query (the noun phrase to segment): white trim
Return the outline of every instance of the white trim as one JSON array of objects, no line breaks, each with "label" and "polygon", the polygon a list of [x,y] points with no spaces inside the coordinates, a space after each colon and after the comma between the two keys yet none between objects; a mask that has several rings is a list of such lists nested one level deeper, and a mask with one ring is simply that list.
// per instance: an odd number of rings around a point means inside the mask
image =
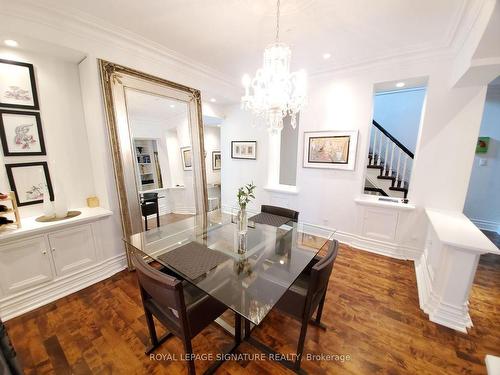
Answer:
[{"label": "white trim", "polygon": [[[373,206],[385,208],[389,208],[401,210],[413,210],[417,207],[415,205],[408,203],[407,204],[399,202],[398,203],[385,201],[382,201],[369,195],[365,195],[365,196],[358,198],[353,199],[357,204],[362,205],[369,206]],[[392,199],[401,200],[398,198],[394,198]],[[392,198],[390,197],[383,197],[386,198]]]},{"label": "white trim", "polygon": [[495,232],[499,234],[500,234],[500,222],[498,222],[487,220],[473,218],[469,218],[479,229],[487,231]]},{"label": "white trim", "polygon": [[429,315],[429,320],[433,322],[456,330],[462,332],[467,333],[467,328],[471,328],[473,324],[470,317],[467,303],[459,307],[448,304],[442,301],[440,297],[433,291],[431,280],[431,276],[426,266],[425,256],[423,253],[421,258],[415,261],[415,269],[420,307],[425,313]]},{"label": "white trim", "polygon": [[287,194],[296,195],[299,193],[299,189],[295,186],[291,185],[284,185],[281,184],[277,185],[269,185],[264,187],[264,190],[272,192]]},{"label": "white trim", "polygon": [[70,275],[63,276],[17,294],[8,296],[0,300],[0,315],[4,321],[11,319],[57,300],[110,277],[126,268],[127,265],[125,253],[123,253],[88,267]]}]

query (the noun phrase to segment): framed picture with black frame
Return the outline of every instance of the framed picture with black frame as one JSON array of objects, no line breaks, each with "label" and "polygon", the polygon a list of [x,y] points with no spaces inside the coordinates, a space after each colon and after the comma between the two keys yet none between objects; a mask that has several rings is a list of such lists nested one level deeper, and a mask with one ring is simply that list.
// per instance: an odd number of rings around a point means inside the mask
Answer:
[{"label": "framed picture with black frame", "polygon": [[34,110],[39,110],[39,106],[36,87],[34,68],[32,64],[8,60],[0,59],[0,107]]},{"label": "framed picture with black frame", "polygon": [[221,152],[219,151],[213,151],[212,154],[212,169],[215,170],[220,170],[221,168]]},{"label": "framed picture with black frame", "polygon": [[44,139],[40,116],[38,112],[17,111],[0,109],[0,135],[4,156],[27,156],[46,155]]},{"label": "framed picture with black frame", "polygon": [[23,206],[42,203],[46,189],[48,190],[51,200],[54,200],[54,195],[47,162],[32,162],[28,163],[7,164],[5,165],[10,186],[14,192],[19,206]]}]

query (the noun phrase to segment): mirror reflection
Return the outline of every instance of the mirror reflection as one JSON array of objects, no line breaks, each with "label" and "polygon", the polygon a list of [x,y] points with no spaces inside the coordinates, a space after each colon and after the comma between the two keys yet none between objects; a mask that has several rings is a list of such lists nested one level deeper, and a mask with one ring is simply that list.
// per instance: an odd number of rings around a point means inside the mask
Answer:
[{"label": "mirror reflection", "polygon": [[138,197],[140,203],[144,229],[146,230],[180,220],[195,214],[195,204],[191,142],[188,120],[188,107],[186,103],[162,96],[126,88],[125,92],[130,133],[134,154],[134,164]]}]

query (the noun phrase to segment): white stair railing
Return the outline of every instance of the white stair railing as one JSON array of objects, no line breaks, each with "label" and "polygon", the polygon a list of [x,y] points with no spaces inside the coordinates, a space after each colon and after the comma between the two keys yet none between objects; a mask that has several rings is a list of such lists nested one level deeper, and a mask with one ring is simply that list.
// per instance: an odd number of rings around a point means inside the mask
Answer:
[{"label": "white stair railing", "polygon": [[395,177],[394,187],[403,188],[407,188],[409,184],[409,180],[411,173],[414,155],[394,137],[381,126],[373,120],[372,130],[371,151],[370,149],[371,157],[369,165],[374,166],[381,166],[381,176]]}]

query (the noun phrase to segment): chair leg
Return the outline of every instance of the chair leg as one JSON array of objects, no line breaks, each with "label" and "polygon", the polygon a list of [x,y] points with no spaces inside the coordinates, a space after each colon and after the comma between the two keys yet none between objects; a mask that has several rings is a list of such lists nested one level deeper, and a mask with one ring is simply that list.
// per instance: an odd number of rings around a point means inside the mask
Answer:
[{"label": "chair leg", "polygon": [[157,211],[156,215],[157,223],[157,227],[160,227],[160,218],[159,211]]},{"label": "chair leg", "polygon": [[145,231],[148,231],[148,220],[147,216],[144,216],[145,224]]},{"label": "chair leg", "polygon": [[301,330],[298,343],[297,352],[297,356],[294,364],[294,368],[297,372],[300,368],[303,352],[305,341],[308,325],[308,323],[307,314],[306,317],[302,319],[302,323]]},{"label": "chair leg", "polygon": [[149,333],[150,335],[151,342],[153,347],[156,347],[158,344],[158,340],[154,322],[153,317],[153,316],[149,311],[145,309],[145,316]]},{"label": "chair leg", "polygon": [[315,321],[317,325],[320,325],[321,323],[321,318],[324,304],[326,297],[326,290],[319,304],[317,312]]},{"label": "chair leg", "polygon": [[188,372],[189,375],[195,375],[196,373],[193,353],[191,340],[187,337],[184,337],[184,345],[187,358]]}]

